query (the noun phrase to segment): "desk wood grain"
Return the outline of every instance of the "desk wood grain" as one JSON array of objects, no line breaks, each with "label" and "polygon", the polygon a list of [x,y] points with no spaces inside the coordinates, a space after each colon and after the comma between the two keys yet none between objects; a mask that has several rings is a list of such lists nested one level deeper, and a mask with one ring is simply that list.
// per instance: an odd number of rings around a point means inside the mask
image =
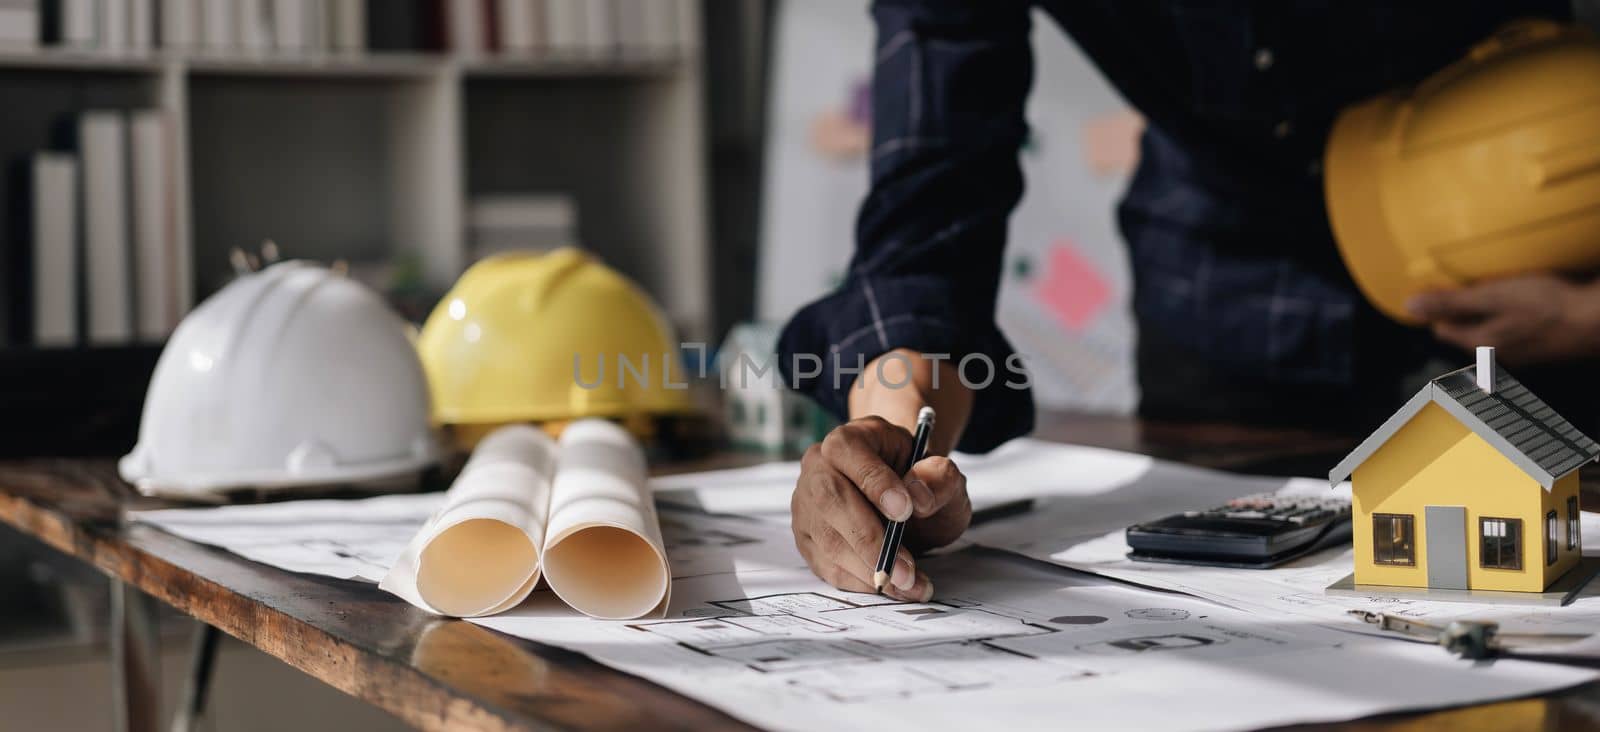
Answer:
[{"label": "desk wood grain", "polygon": [[[622,729],[745,729],[745,725],[723,713],[645,681],[606,668],[578,654],[495,633],[464,622],[434,618],[369,585],[284,572],[142,526],[121,524],[122,508],[143,503],[116,476],[110,459],[0,462],[0,519],[62,552],[90,564],[348,694],[380,708],[417,727],[430,730]],[[1150,424],[1129,418],[1041,414],[1041,437],[1134,451],[1217,468],[1317,474],[1355,442],[1351,437],[1209,425]],[[1486,727],[1529,729],[1600,728],[1600,683],[1549,696],[1426,714],[1393,716],[1325,728],[1432,730]],[[670,472],[749,464],[761,457],[728,453],[668,466]]]}]

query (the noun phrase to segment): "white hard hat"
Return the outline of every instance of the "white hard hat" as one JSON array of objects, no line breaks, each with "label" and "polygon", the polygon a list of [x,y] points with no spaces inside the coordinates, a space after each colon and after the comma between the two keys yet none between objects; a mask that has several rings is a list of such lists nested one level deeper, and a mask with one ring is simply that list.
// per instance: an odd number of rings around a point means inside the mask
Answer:
[{"label": "white hard hat", "polygon": [[426,381],[405,324],[374,292],[322,266],[290,260],[240,277],[204,302],[181,322],[159,358],[145,401],[138,443],[119,463],[119,473],[145,494],[198,497],[240,487],[268,487],[362,482],[400,476],[436,462],[438,454],[429,423],[430,407]]}]

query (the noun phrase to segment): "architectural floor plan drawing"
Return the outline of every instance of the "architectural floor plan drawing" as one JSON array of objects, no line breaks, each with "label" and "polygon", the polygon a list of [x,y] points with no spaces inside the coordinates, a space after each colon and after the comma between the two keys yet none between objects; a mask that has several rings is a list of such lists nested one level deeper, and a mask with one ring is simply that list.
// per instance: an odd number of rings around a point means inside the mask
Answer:
[{"label": "architectural floor plan drawing", "polygon": [[[997,552],[974,550],[921,560],[938,585],[934,602],[908,603],[832,589],[800,569],[745,570],[678,580],[666,618],[615,623],[576,620],[543,592],[507,614],[470,620],[491,629],[584,653],[597,661],[661,683],[759,725],[783,729],[971,727],[1053,727],[1067,718],[1082,728],[1218,729],[1349,718],[1385,711],[1523,694],[1549,684],[1575,683],[1593,677],[1592,671],[1522,661],[1479,666],[1454,660],[1435,648],[1332,631],[1311,623],[1266,622],[1199,599],[1135,588]],[[1252,706],[1229,703],[1244,688],[1277,696],[1282,703]],[[1386,673],[1369,673],[1375,663]]]},{"label": "architectural floor plan drawing", "polygon": [[[965,670],[969,666],[979,669],[998,654],[1023,655],[994,644],[999,640],[1056,632],[1049,624],[992,612],[972,602],[964,605],[881,602],[861,604],[824,593],[804,592],[708,602],[731,613],[717,617],[638,623],[629,627],[666,638],[705,656],[734,661],[762,674],[783,674],[786,683],[838,702],[854,702],[983,688],[1009,680]],[[1010,679],[1009,683],[1052,683],[1062,672],[1058,668],[1021,666],[1026,677]]]},{"label": "architectural floor plan drawing", "polygon": [[[442,492],[383,496],[358,500],[303,500],[275,503],[131,512],[131,518],[187,539],[227,549],[246,558],[293,571],[376,583],[390,570],[414,535],[443,504]],[[778,567],[803,567],[787,525],[736,516],[711,515],[663,506],[659,512],[663,538],[674,578]]]},{"label": "architectural floor plan drawing", "polygon": [[[982,544],[1107,577],[1203,598],[1249,612],[1264,620],[1291,618],[1306,620],[1353,632],[1390,637],[1394,636],[1348,615],[1349,610],[1358,610],[1413,617],[1433,623],[1448,623],[1454,620],[1482,620],[1498,622],[1505,633],[1530,634],[1593,635],[1600,631],[1600,584],[1585,588],[1572,604],[1560,608],[1433,601],[1378,593],[1365,597],[1328,595],[1323,589],[1351,572],[1353,548],[1326,550],[1267,571],[1138,562],[1126,558],[1129,548],[1121,530],[1088,539],[1047,536],[1014,529],[1009,532],[985,529],[975,539]],[[1587,644],[1562,647],[1539,642],[1520,650],[1538,654],[1600,657],[1600,635]],[[1581,517],[1588,551],[1594,552],[1600,539],[1600,516],[1587,512]],[[1070,513],[1078,509],[1067,504],[1045,504],[1030,521],[1045,522],[1053,512]],[[1286,491],[1327,490],[1326,485],[1291,484]]]}]

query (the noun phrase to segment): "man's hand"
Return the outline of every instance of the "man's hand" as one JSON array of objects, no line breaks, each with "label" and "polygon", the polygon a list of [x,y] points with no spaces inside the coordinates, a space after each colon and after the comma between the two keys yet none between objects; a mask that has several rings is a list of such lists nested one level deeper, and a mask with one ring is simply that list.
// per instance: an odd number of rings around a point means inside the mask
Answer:
[{"label": "man's hand", "polygon": [[917,463],[904,481],[898,471],[912,453],[913,437],[906,429],[872,415],[835,428],[820,445],[812,446],[802,459],[802,473],[792,498],[792,528],[798,549],[816,575],[838,588],[859,592],[874,592],[873,576],[884,536],[883,518],[909,521],[905,538],[885,592],[902,600],[927,601],[934,590],[928,576],[916,570],[912,550],[940,546],[956,539],[971,520],[971,506],[966,493],[965,478],[948,458],[934,455]]},{"label": "man's hand", "polygon": [[1407,305],[1414,315],[1425,320],[1437,338],[1468,351],[1477,346],[1496,346],[1503,361],[1521,364],[1538,364],[1600,357],[1600,281],[1580,281],[1549,274],[1533,274],[1488,281],[1453,291],[1440,291],[1417,296]]},{"label": "man's hand", "polygon": [[[933,588],[926,574],[916,571],[913,552],[942,546],[957,539],[971,521],[965,477],[947,457],[965,426],[972,407],[973,393],[964,387],[949,362],[932,362],[911,351],[899,350],[880,357],[864,369],[851,389],[849,404],[853,420],[831,432],[821,444],[808,449],[791,503],[792,527],[798,549],[816,575],[842,590],[874,592],[873,575],[883,539],[883,519],[908,520],[905,538],[885,592],[899,599],[923,601],[931,597]],[[927,456],[902,479],[900,472],[912,453],[915,416],[922,406],[934,407],[937,417]]]}]

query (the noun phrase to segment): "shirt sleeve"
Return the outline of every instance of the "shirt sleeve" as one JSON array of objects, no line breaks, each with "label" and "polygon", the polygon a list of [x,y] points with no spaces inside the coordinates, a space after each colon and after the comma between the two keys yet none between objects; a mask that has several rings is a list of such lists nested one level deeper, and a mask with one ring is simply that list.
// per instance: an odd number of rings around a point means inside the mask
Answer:
[{"label": "shirt sleeve", "polygon": [[837,291],[801,309],[786,326],[779,340],[779,367],[787,382],[842,418],[847,412],[847,395],[863,364],[892,349],[909,348],[928,354],[947,354],[976,392],[973,414],[958,448],[980,453],[1033,429],[1034,409],[1023,364],[996,324],[995,313],[1008,219],[1024,185],[1017,155],[1028,133],[1023,112],[1032,77],[1029,4],[1018,0],[878,0],[872,10],[878,34],[872,88],[871,185],[856,222],[856,247],[846,279]]}]

